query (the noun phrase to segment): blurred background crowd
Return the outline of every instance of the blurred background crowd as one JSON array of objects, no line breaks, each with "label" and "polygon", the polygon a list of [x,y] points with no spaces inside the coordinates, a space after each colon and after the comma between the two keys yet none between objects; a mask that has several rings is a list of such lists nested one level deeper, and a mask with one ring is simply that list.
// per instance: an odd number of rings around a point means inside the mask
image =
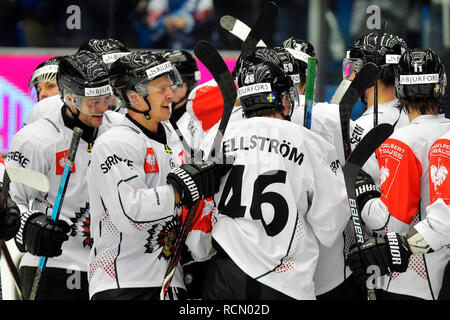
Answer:
[{"label": "blurred background crowd", "polygon": [[[76,48],[84,41],[91,38],[113,38],[119,40],[130,48],[175,49],[191,50],[198,40],[208,40],[219,50],[240,50],[242,42],[221,28],[219,22],[223,15],[231,15],[250,25],[254,22],[266,0],[87,0],[0,0],[0,47],[23,47]],[[370,15],[366,9],[371,5],[377,5],[381,10],[381,19],[388,22],[386,31],[397,34],[405,39],[409,47],[433,47],[443,59],[446,66],[450,66],[450,0],[335,0],[275,0],[279,8],[278,18],[264,38],[267,45],[276,45],[291,36],[311,41],[319,52],[319,62],[326,75],[318,75],[331,83],[338,84],[341,79],[341,64],[347,48],[362,34],[371,31],[367,29],[367,20]],[[72,4],[80,8],[80,28],[70,29],[66,26],[71,13],[68,9]],[[321,45],[310,35],[321,25]],[[315,12],[310,8],[314,2],[315,8],[321,12]],[[318,91],[318,97],[324,98],[325,93]]]}]

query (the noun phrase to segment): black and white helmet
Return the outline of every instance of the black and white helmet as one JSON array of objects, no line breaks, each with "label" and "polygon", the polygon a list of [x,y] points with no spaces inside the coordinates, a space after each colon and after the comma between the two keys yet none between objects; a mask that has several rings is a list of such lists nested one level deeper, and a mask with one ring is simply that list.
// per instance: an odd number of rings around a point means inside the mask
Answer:
[{"label": "black and white helmet", "polygon": [[80,51],[72,55],[65,57],[60,61],[57,76],[57,83],[63,100],[67,103],[67,94],[71,94],[78,110],[81,111],[81,98],[85,97],[92,98],[113,99],[108,69],[104,62],[96,54],[86,51]]},{"label": "black and white helmet", "polygon": [[395,66],[398,62],[402,54],[407,48],[405,41],[401,38],[393,34],[387,33],[378,33],[374,32],[365,35],[356,40],[346,53],[346,57],[343,61],[342,71],[344,79],[348,79],[352,74],[356,74],[366,62],[372,62],[379,66],[380,70],[378,78],[389,84],[394,84],[394,72]]},{"label": "black and white helmet", "polygon": [[249,112],[270,108],[278,108],[281,112],[284,108],[282,100],[284,96],[288,97],[291,105],[289,119],[292,114],[298,94],[297,87],[290,76],[285,73],[280,67],[272,62],[266,61],[254,64],[248,64],[241,68],[238,78],[238,96],[241,102],[244,114],[247,116]]},{"label": "black and white helmet", "polygon": [[30,79],[28,87],[28,91],[33,100],[37,102],[39,99],[38,84],[41,82],[45,82],[56,83],[56,79],[58,70],[58,66],[60,61],[67,56],[57,56],[43,62],[38,65],[34,71]]},{"label": "black and white helmet", "polygon": [[[143,50],[141,51],[135,51],[126,56],[121,57],[112,64],[110,71],[112,84],[114,91],[120,98],[124,106],[136,112],[143,113],[149,120],[150,116],[151,105],[148,100],[149,93],[147,84],[156,79],[163,76],[167,76],[170,81],[170,90],[183,83],[180,75],[176,68],[166,59],[162,55],[149,50]],[[131,106],[127,93],[130,90],[134,91],[144,98],[148,106],[148,110],[143,112],[135,109]]]},{"label": "black and white helmet", "polygon": [[111,64],[119,58],[130,53],[131,51],[124,44],[119,41],[115,39],[108,38],[106,39],[91,39],[83,43],[77,51],[82,51],[84,50],[92,52],[100,55],[104,63],[110,68]]},{"label": "black and white helmet", "polygon": [[434,98],[442,98],[445,94],[447,83],[445,71],[445,67],[438,55],[433,49],[427,48],[419,48],[417,49],[408,49],[402,54],[395,72],[395,81],[396,97],[406,99],[412,101]]},{"label": "black and white helmet", "polygon": [[314,47],[309,41],[293,38],[295,37],[290,37],[284,41],[281,45],[284,48],[297,60],[299,65],[300,71],[299,73],[301,78],[301,84],[306,83],[306,75],[308,63],[308,57],[316,57]]},{"label": "black and white helmet", "polygon": [[197,62],[193,56],[188,51],[184,50],[168,50],[163,53],[163,57],[172,63],[172,65],[176,67],[182,78],[183,82],[187,83],[189,87],[187,91],[191,91],[198,83],[200,79],[200,73]]}]

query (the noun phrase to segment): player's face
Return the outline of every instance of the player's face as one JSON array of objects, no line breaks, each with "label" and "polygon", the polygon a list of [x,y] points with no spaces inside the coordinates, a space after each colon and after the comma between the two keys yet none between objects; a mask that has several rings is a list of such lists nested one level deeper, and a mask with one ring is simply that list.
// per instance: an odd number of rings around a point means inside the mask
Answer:
[{"label": "player's face", "polygon": [[150,117],[155,120],[162,121],[170,119],[171,113],[169,105],[174,101],[175,94],[172,88],[172,83],[168,76],[162,76],[148,83],[147,86],[148,97],[151,107]]},{"label": "player's face", "polygon": [[54,96],[59,94],[59,90],[57,84],[53,82],[50,82],[42,81],[37,84],[38,102],[48,97]]},{"label": "player's face", "polygon": [[178,103],[179,102],[184,98],[185,98],[188,88],[188,86],[186,83],[182,83],[184,84],[177,85],[174,90],[174,100],[173,98],[174,103]]},{"label": "player's face", "polygon": [[101,125],[104,113],[108,110],[113,96],[110,94],[94,97],[83,97],[81,102],[79,119],[84,123],[89,126],[93,127],[97,127]]}]

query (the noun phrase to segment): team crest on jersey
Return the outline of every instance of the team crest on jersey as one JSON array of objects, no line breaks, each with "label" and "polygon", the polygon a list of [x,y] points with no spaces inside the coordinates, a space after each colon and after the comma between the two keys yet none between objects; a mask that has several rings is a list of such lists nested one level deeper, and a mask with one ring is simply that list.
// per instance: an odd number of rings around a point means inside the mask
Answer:
[{"label": "team crest on jersey", "polygon": [[432,204],[438,198],[443,199],[445,203],[450,204],[450,179],[448,179],[448,169],[450,161],[450,145],[448,139],[438,139],[433,145],[430,149],[429,154],[429,178],[430,186],[434,186],[430,190],[430,200]]},{"label": "team crest on jersey", "polygon": [[[68,154],[68,150],[64,150],[66,151],[57,152],[56,155],[56,175],[62,175],[64,171],[65,164]],[[71,172],[72,173],[76,172],[75,162],[72,167]]]},{"label": "team crest on jersey", "polygon": [[180,219],[175,217],[168,221],[163,224],[155,224],[148,232],[150,236],[147,239],[147,244],[144,246],[147,248],[145,252],[148,253],[152,253],[160,249],[161,251],[157,258],[162,259],[169,260],[174,252],[174,244],[180,229]]},{"label": "team crest on jersey", "polygon": [[92,248],[93,243],[93,239],[91,238],[90,231],[90,220],[89,203],[86,203],[85,207],[80,208],[79,212],[75,212],[75,218],[70,219],[73,224],[71,226],[71,236],[79,236],[83,237],[83,247],[87,247]]},{"label": "team crest on jersey", "polygon": [[147,153],[144,164],[144,172],[147,173],[155,173],[159,172],[159,167],[157,161],[156,156],[154,152],[153,148],[147,148]]},{"label": "team crest on jersey", "polygon": [[438,187],[442,185],[446,179],[447,177],[448,171],[446,167],[438,163],[438,165],[437,166],[433,165],[430,167],[430,177],[432,182],[434,186],[434,190],[436,191]]}]

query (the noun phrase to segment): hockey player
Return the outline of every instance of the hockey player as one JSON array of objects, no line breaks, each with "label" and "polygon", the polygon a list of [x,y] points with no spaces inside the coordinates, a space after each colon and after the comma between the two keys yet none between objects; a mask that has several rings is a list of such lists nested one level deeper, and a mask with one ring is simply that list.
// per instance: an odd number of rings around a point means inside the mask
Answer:
[{"label": "hockey player", "polygon": [[[127,55],[132,51],[125,46],[125,45],[118,40],[109,38],[103,39],[91,39],[83,43],[78,50],[79,51],[86,50],[98,54],[102,59],[109,69],[112,63],[122,56]],[[118,112],[122,114],[126,114],[126,108],[121,107],[120,101],[112,100],[108,109],[109,110]]]},{"label": "hockey player", "polygon": [[[450,166],[449,152],[450,146],[450,132],[448,132],[434,142],[428,154],[429,164],[430,196],[430,203],[426,208],[426,217],[410,228],[406,236],[399,233],[392,232],[387,239],[383,238],[369,238],[359,252],[356,247],[350,253],[348,261],[355,273],[364,281],[367,277],[366,269],[371,265],[379,266],[381,275],[389,274],[394,271],[403,272],[407,270],[407,264],[411,255],[432,253],[445,248],[450,244],[450,221],[449,217],[450,211],[449,205],[450,193],[447,180],[447,170]],[[449,292],[448,273],[448,261],[445,269],[441,290],[440,288],[438,299],[448,299]],[[400,253],[401,259],[397,258]]]},{"label": "hockey player", "polygon": [[[428,218],[426,207],[429,203],[430,195],[430,184],[427,167],[429,166],[428,153],[431,144],[440,136],[450,129],[450,120],[446,119],[442,113],[441,100],[445,92],[446,84],[445,68],[435,51],[431,49],[408,49],[402,54],[395,73],[395,81],[396,95],[399,99],[399,105],[403,110],[407,110],[411,124],[395,130],[392,136],[379,147],[376,153],[380,169],[381,194],[375,191],[374,184],[369,175],[361,175],[357,181],[357,203],[361,213],[361,218],[367,227],[379,233],[389,243],[397,242],[399,246],[407,247],[404,236],[408,239],[415,232],[413,228],[420,221]],[[445,265],[450,257],[450,250],[446,247],[428,255],[414,254],[408,259],[407,255],[397,254],[392,271],[405,271],[401,273],[395,272],[377,279],[376,284],[378,299],[436,299],[440,289]],[[400,247],[396,253],[404,253]],[[356,257],[360,257],[356,249]]]},{"label": "hockey player", "polygon": [[[107,67],[97,55],[86,51],[81,51],[60,61],[57,82],[64,104],[59,112],[48,115],[24,127],[13,138],[7,160],[8,166],[23,167],[46,174],[50,181],[50,191],[44,193],[17,183],[11,183],[10,191],[12,199],[16,202],[21,212],[21,226],[15,238],[16,245],[21,252],[25,252],[20,265],[22,288],[25,298],[29,298],[40,255],[49,258],[36,293],[36,299],[88,299],[87,268],[87,260],[92,241],[89,230],[90,215],[86,179],[92,145],[98,136],[111,125],[105,114],[112,91],[110,85]],[[65,160],[75,127],[80,127],[83,131],[76,155],[75,162],[61,208],[59,219],[53,227],[49,221],[57,195]]]},{"label": "hockey player", "polygon": [[309,41],[293,38],[295,37],[291,37],[282,42],[281,46],[287,50],[298,62],[300,70],[299,74],[300,76],[300,80],[298,86],[298,93],[302,96],[304,102],[304,95],[306,87],[306,81],[308,61],[308,57],[316,57],[314,47]]},{"label": "hockey player", "polygon": [[[123,45],[119,40],[109,39],[91,39],[83,43],[80,47],[77,52],[84,51],[88,51],[99,55],[108,68],[109,69],[110,65],[117,59],[122,56],[130,53],[130,50]],[[65,103],[60,99],[58,94],[53,99],[38,102],[28,116],[24,124],[25,125],[33,122],[48,115],[57,114]],[[120,106],[120,102],[112,95],[110,100],[108,103],[108,110],[112,111],[116,111],[120,113],[125,113]],[[115,115],[110,115],[110,117],[116,117]],[[54,77],[56,80],[56,71]]]},{"label": "hockey player", "polygon": [[3,158],[0,153],[0,241],[7,241],[12,239],[19,229],[20,225],[20,213],[19,209],[8,193],[8,197],[5,202],[2,196],[2,192],[3,186],[2,184],[4,172],[5,171]]},{"label": "hockey player", "polygon": [[[351,81],[363,65],[368,62],[373,62],[380,68],[377,83],[377,87],[378,123],[388,123],[394,125],[395,128],[400,128],[409,124],[409,121],[406,110],[397,107],[399,102],[395,95],[394,72],[395,68],[402,53],[406,50],[407,46],[404,40],[392,34],[386,33],[369,33],[359,38],[349,49],[346,57],[343,62],[343,78]],[[367,107],[366,111],[357,119],[353,123],[353,127],[351,133],[351,149],[353,150],[366,133],[374,127],[375,84],[367,89],[361,99]],[[363,170],[371,176],[378,185],[379,183],[379,169],[374,155],[364,165]]]},{"label": "hockey player", "polygon": [[[238,93],[246,119],[236,122],[230,122],[223,140],[224,158],[235,157],[231,170],[221,181],[221,187],[215,198],[217,205],[213,227],[213,245],[217,251],[210,264],[204,288],[204,299],[315,299],[313,278],[318,256],[318,242],[330,246],[343,230],[349,218],[341,169],[332,165],[338,159],[334,148],[317,135],[295,124],[285,121],[292,113],[297,93],[291,78],[284,73],[282,69],[270,62],[264,62],[241,69],[238,80]],[[320,199],[327,196],[327,202]]]},{"label": "hockey player", "polygon": [[58,56],[50,59],[39,64],[34,71],[30,79],[29,84],[29,93],[33,100],[37,102],[42,100],[48,97],[59,95],[58,87],[56,81],[56,76],[58,69],[58,65],[60,60],[66,56]]},{"label": "hockey player", "polygon": [[[173,88],[182,83],[180,75],[170,62],[160,55],[146,50],[132,53],[116,61],[111,68],[114,88],[126,104],[128,111],[122,123],[111,129],[96,142],[87,178],[92,218],[91,229],[94,245],[89,258],[89,293],[92,300],[112,299],[158,299],[168,262],[174,250],[173,245],[178,232],[181,213],[180,202],[185,208],[190,208],[194,200],[212,196],[218,186],[219,175],[214,165],[183,164],[185,157],[184,150],[170,123],[170,105],[174,98]],[[182,268],[177,268],[168,294],[171,299],[180,299],[186,296]],[[211,250],[210,246],[205,254],[206,258]]]}]

